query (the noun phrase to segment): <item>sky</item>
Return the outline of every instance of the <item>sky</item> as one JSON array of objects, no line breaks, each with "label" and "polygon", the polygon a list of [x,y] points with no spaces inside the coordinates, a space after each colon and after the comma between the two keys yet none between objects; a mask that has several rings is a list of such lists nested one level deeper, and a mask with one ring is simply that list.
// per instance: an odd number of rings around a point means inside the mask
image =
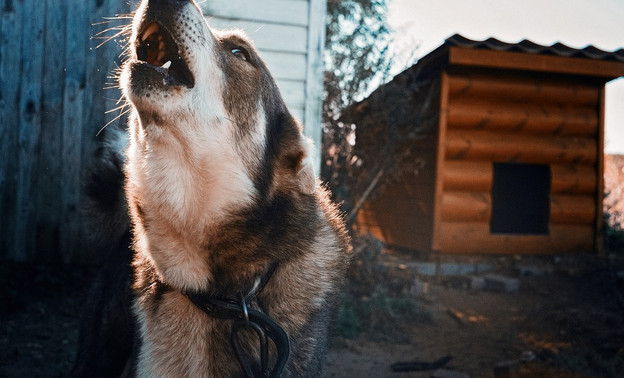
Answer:
[{"label": "sky", "polygon": [[[394,74],[400,72],[416,58],[422,57],[443,43],[446,38],[458,33],[470,39],[481,40],[493,37],[505,42],[515,43],[525,39],[544,45],[550,45],[560,42],[574,48],[582,48],[591,45],[607,51],[614,51],[624,47],[624,0],[389,0],[389,22],[394,34],[393,50],[397,56]],[[605,111],[605,152],[610,153],[624,154],[624,77],[607,83]]]}]

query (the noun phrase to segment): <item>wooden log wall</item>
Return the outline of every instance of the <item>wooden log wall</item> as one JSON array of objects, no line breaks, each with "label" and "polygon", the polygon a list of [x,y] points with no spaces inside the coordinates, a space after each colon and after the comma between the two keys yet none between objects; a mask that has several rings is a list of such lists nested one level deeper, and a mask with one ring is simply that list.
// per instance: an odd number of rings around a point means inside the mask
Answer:
[{"label": "wooden log wall", "polygon": [[[97,35],[106,29],[128,23],[129,19],[107,22],[106,18],[129,13],[137,1],[97,0],[5,0],[0,7],[0,212],[0,259],[29,262],[72,262],[97,260],[98,256],[90,256],[82,244],[84,233],[79,210],[81,199],[81,179],[99,142],[98,131],[117,116],[117,112],[105,113],[115,107],[120,95],[117,89],[103,90],[113,85],[112,71],[120,64],[120,36],[98,47],[102,41]],[[115,35],[116,29],[101,35],[106,38]],[[115,121],[108,127],[116,127],[119,121]]]},{"label": "wooden log wall", "polygon": [[[457,253],[545,253],[575,251],[592,251],[597,213],[598,166],[601,95],[601,87],[571,81],[561,81],[552,76],[531,76],[519,74],[485,74],[478,72],[465,72],[449,75],[446,80],[447,98],[443,100],[446,121],[441,148],[441,187],[434,249]],[[491,234],[493,162],[513,163],[546,164],[550,167],[550,221],[548,235],[503,235]]]}]

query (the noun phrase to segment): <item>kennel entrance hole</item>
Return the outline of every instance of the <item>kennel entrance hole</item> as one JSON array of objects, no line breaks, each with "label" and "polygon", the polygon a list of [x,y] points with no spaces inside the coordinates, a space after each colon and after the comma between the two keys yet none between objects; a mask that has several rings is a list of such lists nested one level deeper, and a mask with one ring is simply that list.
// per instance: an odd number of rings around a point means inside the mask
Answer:
[{"label": "kennel entrance hole", "polygon": [[493,165],[492,205],[492,213],[489,231],[493,234],[549,234],[550,202],[550,193],[551,173],[549,165],[535,164],[495,163]]}]

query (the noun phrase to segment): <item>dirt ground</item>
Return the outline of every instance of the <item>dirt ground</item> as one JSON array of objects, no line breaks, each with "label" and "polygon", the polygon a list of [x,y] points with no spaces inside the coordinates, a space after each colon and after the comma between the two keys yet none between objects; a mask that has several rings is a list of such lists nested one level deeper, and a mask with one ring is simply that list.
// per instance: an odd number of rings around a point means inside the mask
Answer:
[{"label": "dirt ground", "polygon": [[[444,368],[473,377],[494,377],[495,366],[499,366],[497,377],[624,377],[624,284],[616,275],[623,267],[622,263],[587,255],[492,259],[479,260],[489,262],[497,273],[519,280],[519,290],[511,293],[470,288],[471,282],[470,276],[452,276],[420,278],[420,282],[429,282],[428,291],[417,297],[432,317],[432,322],[415,322],[406,326],[407,343],[376,343],[363,339],[347,342],[334,348],[329,357],[328,377],[431,377],[434,371],[403,373],[392,372],[390,365],[398,361],[415,361],[432,362],[449,355],[453,357]],[[546,268],[547,272],[536,272],[531,276],[521,276],[519,268],[525,265]]]},{"label": "dirt ground", "polygon": [[[520,284],[518,292],[509,293],[470,288],[471,276],[436,276],[418,277],[422,286],[415,299],[431,317],[429,321],[415,320],[406,322],[400,342],[388,341],[376,342],[366,333],[354,340],[335,338],[330,349],[326,377],[431,377],[434,371],[403,373],[392,373],[390,365],[399,361],[418,361],[432,362],[450,354],[452,358],[444,368],[476,377],[494,377],[494,366],[504,364],[509,377],[619,377],[617,369],[624,368],[624,284],[617,274],[624,271],[622,260],[586,255],[535,258],[490,258],[487,262],[499,273],[511,278],[518,278]],[[62,377],[68,372],[75,352],[80,309],[94,269],[26,265],[2,263],[0,267],[0,377]],[[400,256],[383,256],[387,277],[393,277],[405,287],[418,275],[406,268]],[[549,270],[545,275],[520,276],[517,268],[522,264],[536,264]]]}]

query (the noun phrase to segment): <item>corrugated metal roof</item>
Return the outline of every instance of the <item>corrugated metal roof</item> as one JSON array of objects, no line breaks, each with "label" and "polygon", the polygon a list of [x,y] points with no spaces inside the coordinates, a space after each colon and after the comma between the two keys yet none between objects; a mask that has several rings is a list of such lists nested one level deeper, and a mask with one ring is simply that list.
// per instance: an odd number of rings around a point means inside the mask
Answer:
[{"label": "corrugated metal roof", "polygon": [[586,58],[598,60],[613,61],[624,62],[624,48],[614,51],[605,51],[590,45],[582,49],[573,48],[559,42],[549,46],[541,45],[526,39],[516,43],[509,43],[501,41],[495,38],[491,38],[482,41],[472,40],[465,37],[459,34],[456,34],[445,40],[445,45],[477,49],[484,49],[501,51],[520,52],[535,54],[548,55],[578,58]]}]

